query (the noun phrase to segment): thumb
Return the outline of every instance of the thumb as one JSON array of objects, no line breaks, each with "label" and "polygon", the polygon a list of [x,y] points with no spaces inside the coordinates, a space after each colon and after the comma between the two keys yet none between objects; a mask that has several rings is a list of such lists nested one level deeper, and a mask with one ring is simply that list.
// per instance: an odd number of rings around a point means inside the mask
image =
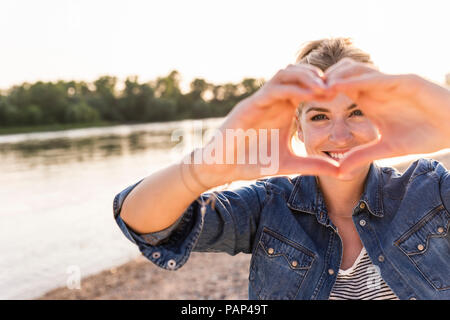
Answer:
[{"label": "thumb", "polygon": [[315,175],[326,175],[330,176],[337,177],[339,173],[339,164],[337,161],[317,156],[310,156],[306,157],[292,156],[287,159],[281,165],[279,169],[279,173],[287,175],[290,174]]},{"label": "thumb", "polygon": [[383,139],[380,139],[370,143],[359,146],[355,148],[346,155],[342,160],[340,164],[340,169],[339,176],[344,176],[349,174],[356,168],[366,164],[370,163],[375,160],[380,159],[392,157],[394,156],[390,147]]}]

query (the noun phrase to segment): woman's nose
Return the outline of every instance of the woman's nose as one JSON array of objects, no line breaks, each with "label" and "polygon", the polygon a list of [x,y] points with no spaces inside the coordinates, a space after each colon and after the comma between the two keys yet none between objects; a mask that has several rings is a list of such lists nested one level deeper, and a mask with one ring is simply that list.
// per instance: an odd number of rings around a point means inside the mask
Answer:
[{"label": "woman's nose", "polygon": [[337,146],[341,146],[343,147],[348,146],[349,142],[353,139],[353,134],[350,128],[342,121],[338,122],[336,122],[333,126],[330,133],[329,140],[335,144]]}]

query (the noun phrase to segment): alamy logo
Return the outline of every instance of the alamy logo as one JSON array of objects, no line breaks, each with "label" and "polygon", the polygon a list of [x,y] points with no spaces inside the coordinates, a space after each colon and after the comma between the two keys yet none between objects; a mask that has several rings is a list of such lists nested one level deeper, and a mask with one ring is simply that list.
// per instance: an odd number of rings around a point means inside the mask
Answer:
[{"label": "alamy logo", "polygon": [[75,289],[80,290],[81,288],[81,270],[79,266],[75,265],[70,265],[72,266],[67,267],[66,273],[69,274],[69,275],[66,282],[67,288],[72,290]]},{"label": "alamy logo", "polygon": [[[261,166],[260,170],[262,175],[268,175],[277,174],[279,167],[279,129],[249,129],[245,130],[241,129],[225,129],[225,132],[215,129],[207,129],[204,134],[203,125],[201,121],[194,121],[191,128],[182,128],[172,131],[171,140],[178,142],[172,150],[172,154],[175,159],[179,159],[180,153],[184,154],[188,153],[193,149],[202,148],[204,152],[195,152],[193,160],[189,157],[185,156],[182,162],[189,164],[193,161],[194,164],[257,164]],[[225,149],[227,154],[223,154]]]},{"label": "alamy logo", "polygon": [[380,269],[377,265],[372,265],[367,268],[366,273],[368,276],[367,280],[366,285],[368,289],[377,289],[377,290],[381,289],[381,276]]}]

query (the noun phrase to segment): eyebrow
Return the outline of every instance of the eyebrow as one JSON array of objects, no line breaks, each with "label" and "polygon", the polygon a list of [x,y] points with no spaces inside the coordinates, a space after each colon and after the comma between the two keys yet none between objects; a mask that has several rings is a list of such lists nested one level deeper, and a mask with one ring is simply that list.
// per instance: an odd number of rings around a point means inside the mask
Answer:
[{"label": "eyebrow", "polygon": [[[310,107],[305,113],[305,114],[311,111],[326,112],[330,112],[329,110],[325,108],[315,107]],[[348,108],[347,106],[347,110],[350,110],[355,108],[358,106],[355,104],[351,104]]]}]

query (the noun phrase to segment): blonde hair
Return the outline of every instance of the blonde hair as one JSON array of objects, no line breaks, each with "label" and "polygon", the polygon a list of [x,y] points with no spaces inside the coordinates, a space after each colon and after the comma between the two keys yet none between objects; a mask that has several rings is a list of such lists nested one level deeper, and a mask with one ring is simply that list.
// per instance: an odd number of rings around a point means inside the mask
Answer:
[{"label": "blonde hair", "polygon": [[335,38],[323,39],[307,42],[303,44],[297,54],[296,63],[306,63],[317,67],[324,72],[331,66],[344,58],[350,58],[358,62],[374,64],[372,63],[370,55],[362,50],[354,46],[352,40],[349,38]]}]

